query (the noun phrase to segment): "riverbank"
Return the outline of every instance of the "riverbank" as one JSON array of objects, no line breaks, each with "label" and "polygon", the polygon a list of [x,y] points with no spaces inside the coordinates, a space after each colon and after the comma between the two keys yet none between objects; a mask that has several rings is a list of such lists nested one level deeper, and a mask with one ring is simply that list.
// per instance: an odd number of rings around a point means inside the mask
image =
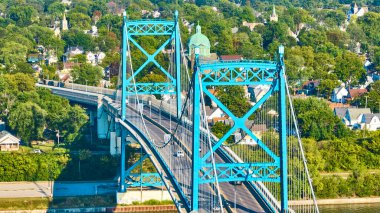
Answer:
[{"label": "riverbank", "polygon": [[[350,204],[365,204],[380,203],[380,197],[370,197],[368,198],[349,198],[329,199],[318,199],[317,202],[318,205],[331,205]],[[311,200],[300,200],[298,201],[289,201],[289,205],[304,205],[313,204],[313,201]]]}]

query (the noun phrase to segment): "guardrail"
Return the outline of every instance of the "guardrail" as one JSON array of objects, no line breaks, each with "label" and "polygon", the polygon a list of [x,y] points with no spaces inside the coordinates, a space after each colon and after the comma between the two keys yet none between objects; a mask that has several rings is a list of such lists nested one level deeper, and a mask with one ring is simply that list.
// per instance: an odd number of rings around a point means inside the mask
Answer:
[{"label": "guardrail", "polygon": [[63,88],[80,91],[93,93],[105,95],[114,98],[115,96],[116,91],[115,89],[111,89],[100,87],[91,86],[79,84],[71,83],[66,83],[58,81],[50,80],[44,80],[38,83],[44,85],[58,87]]}]

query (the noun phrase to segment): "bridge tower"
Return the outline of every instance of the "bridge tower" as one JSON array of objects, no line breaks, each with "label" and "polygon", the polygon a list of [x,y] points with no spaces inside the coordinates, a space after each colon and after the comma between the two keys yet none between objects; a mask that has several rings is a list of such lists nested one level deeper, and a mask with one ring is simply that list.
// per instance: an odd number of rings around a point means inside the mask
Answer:
[{"label": "bridge tower", "polygon": [[[196,66],[193,76],[193,127],[192,184],[192,196],[191,207],[194,212],[198,212],[199,192],[199,185],[216,181],[220,183],[235,181],[242,181],[252,184],[257,199],[266,212],[288,212],[288,183],[287,160],[287,137],[286,108],[286,92],[284,66],[284,46],[279,46],[279,61],[251,61],[247,60],[231,61],[202,62],[199,58],[199,50],[195,50],[196,58]],[[217,140],[213,142],[212,148],[203,155],[199,152],[202,134],[206,134],[198,127],[202,126],[201,116],[202,112],[202,97],[204,94],[222,110],[233,122],[232,127],[221,137]],[[247,86],[248,85],[265,85],[268,89],[262,97],[242,116],[237,116],[213,93],[209,91],[217,87]],[[270,144],[262,137],[255,134],[246,124],[249,118],[257,112],[263,111],[262,107],[271,97],[275,99],[272,106],[276,114],[277,121],[274,124],[278,131],[272,134],[279,134],[276,144]],[[228,153],[221,145],[226,145],[228,138],[239,130],[249,136],[257,145],[256,147],[261,149],[261,153],[259,156],[267,155],[257,161],[253,160],[249,161],[249,158],[242,160]],[[276,183],[280,183],[280,196],[281,204],[275,201],[273,196],[265,190],[263,190],[263,182]],[[212,152],[224,154],[230,163],[215,163],[216,173],[212,173],[213,165],[207,161],[212,156]],[[279,148],[273,151],[273,147]]]},{"label": "bridge tower", "polygon": [[[181,51],[180,32],[178,11],[175,11],[174,18],[173,20],[128,20],[126,12],[123,15],[122,58],[121,87],[121,120],[125,122],[127,110],[126,102],[129,96],[148,95],[162,95],[167,94],[172,95],[176,95],[176,104],[177,116],[179,117],[181,113],[181,109],[182,105],[181,100]],[[153,63],[167,78],[168,82],[137,82],[136,78],[149,63]],[[169,44],[174,45],[174,75],[164,68],[156,59],[157,55],[163,51]],[[126,148],[125,150],[127,136],[125,131],[122,127],[121,136],[121,160],[120,185],[119,192],[126,192],[125,178],[126,180],[126,174],[134,168],[126,170],[125,165]],[[152,54],[148,53],[138,42],[137,37],[142,37],[144,36],[154,36],[162,38],[165,40],[161,46]],[[131,49],[129,45],[131,42],[148,59],[139,67],[132,69],[131,65],[132,61]],[[136,163],[141,163],[148,155],[142,155],[140,160]],[[153,178],[158,178],[156,173]],[[144,177],[140,177],[142,181]]]}]

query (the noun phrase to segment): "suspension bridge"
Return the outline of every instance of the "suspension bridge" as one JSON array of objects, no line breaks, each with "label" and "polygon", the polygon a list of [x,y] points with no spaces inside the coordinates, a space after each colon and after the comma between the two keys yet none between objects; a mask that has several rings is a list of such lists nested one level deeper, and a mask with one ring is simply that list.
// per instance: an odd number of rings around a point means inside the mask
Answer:
[{"label": "suspension bridge", "polygon": [[[297,121],[287,83],[284,62],[284,47],[280,46],[274,61],[254,60],[222,61],[206,61],[199,57],[199,48],[195,48],[193,62],[188,62],[181,37],[178,12],[175,12],[174,20],[128,20],[125,13],[123,17],[122,59],[117,90],[112,90],[80,86],[72,84],[62,88],[47,86],[55,93],[77,102],[97,106],[97,115],[98,137],[111,140],[111,149],[115,148],[121,157],[120,179],[117,199],[121,201],[126,191],[133,187],[152,187],[165,186],[179,212],[319,212],[313,190],[297,126]],[[239,117],[216,93],[229,87],[259,87],[265,88],[263,94],[252,103],[249,110]],[[217,137],[210,132],[211,125],[206,109],[210,102],[220,108],[227,118],[229,128],[224,134]],[[138,143],[140,150],[139,159],[132,165],[126,166],[127,147],[133,142]],[[162,44],[154,52],[148,51],[138,42],[145,36],[160,40]],[[166,81],[152,82],[145,78],[152,66],[165,77]],[[157,171],[143,173],[140,165],[147,159],[151,161]],[[147,60],[137,65],[134,56],[139,51]],[[193,69],[188,68],[191,63],[195,64]],[[158,60],[160,53],[164,60]]]}]

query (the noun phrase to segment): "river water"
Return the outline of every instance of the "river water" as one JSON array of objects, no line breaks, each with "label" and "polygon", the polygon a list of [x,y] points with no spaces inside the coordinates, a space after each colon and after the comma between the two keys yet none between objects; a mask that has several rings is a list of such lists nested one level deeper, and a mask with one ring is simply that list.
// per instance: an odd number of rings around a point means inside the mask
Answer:
[{"label": "river water", "polygon": [[320,213],[380,213],[380,203],[375,203],[377,204],[352,204],[332,205],[320,205],[319,207]]}]

